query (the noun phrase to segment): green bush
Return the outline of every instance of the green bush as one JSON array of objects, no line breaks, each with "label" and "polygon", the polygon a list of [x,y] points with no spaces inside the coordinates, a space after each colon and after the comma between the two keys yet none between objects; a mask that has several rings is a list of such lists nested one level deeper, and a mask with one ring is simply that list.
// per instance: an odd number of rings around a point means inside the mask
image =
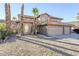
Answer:
[{"label": "green bush", "polygon": [[7,35],[5,31],[4,30],[0,30],[0,39],[4,40],[5,39]]},{"label": "green bush", "polygon": [[12,34],[17,34],[17,30],[12,30]]},{"label": "green bush", "polygon": [[9,33],[7,32],[5,24],[0,24],[0,39],[4,40]]}]

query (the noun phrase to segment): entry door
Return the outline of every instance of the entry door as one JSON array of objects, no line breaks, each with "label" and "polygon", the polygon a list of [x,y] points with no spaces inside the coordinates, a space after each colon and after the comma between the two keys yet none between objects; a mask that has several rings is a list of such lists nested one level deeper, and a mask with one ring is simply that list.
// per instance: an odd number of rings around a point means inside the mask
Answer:
[{"label": "entry door", "polygon": [[23,30],[24,34],[31,34],[31,26],[33,25],[29,23],[25,23],[23,24],[24,28],[24,32]]}]

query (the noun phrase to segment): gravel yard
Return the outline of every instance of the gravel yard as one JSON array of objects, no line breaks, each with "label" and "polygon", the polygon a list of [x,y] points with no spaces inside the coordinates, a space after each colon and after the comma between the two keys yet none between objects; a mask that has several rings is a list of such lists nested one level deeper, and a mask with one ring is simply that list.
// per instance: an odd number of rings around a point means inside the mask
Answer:
[{"label": "gravel yard", "polygon": [[36,36],[30,36],[32,35],[27,36],[23,36],[16,38],[17,37],[12,37],[8,40],[6,41],[8,42],[0,44],[0,55],[6,56],[10,55],[8,56],[79,56],[79,42],[78,38],[79,40],[79,35],[77,34],[70,34],[72,35],[60,36],[62,37],[58,36],[60,37],[56,37],[60,39],[55,39],[53,38],[49,39],[39,38]]}]

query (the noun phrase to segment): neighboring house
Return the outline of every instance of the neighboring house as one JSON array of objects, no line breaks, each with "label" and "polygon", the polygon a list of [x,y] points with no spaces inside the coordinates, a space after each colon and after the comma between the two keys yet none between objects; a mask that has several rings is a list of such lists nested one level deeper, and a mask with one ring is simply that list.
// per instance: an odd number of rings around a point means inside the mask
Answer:
[{"label": "neighboring house", "polygon": [[74,25],[72,28],[73,29],[79,29],[79,21],[74,21],[70,22],[67,23]]},{"label": "neighboring house", "polygon": [[75,26],[72,26],[72,32],[74,32],[79,33],[79,21],[78,20],[76,21],[69,22],[67,23],[71,24]]},{"label": "neighboring house", "polygon": [[[42,14],[37,17],[38,21],[38,25],[37,23],[38,27],[37,33],[49,36],[61,35],[66,34],[70,34],[71,33],[71,29],[72,25],[70,24],[65,23],[61,22],[62,20],[62,18],[55,17],[51,16],[46,13]],[[32,16],[24,15],[23,18],[23,33],[26,34],[31,34],[33,26],[34,17]],[[20,20],[20,15],[18,17]]]},{"label": "neighboring house", "polygon": [[5,22],[4,19],[0,19],[0,23],[4,23]]}]

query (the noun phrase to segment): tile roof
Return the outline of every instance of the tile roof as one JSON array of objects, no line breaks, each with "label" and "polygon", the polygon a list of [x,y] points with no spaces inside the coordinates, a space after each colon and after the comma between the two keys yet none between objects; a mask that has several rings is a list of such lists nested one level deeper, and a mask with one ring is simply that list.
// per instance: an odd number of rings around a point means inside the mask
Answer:
[{"label": "tile roof", "polygon": [[52,16],[47,13],[42,13],[44,14],[40,14],[39,16],[36,17],[42,16],[41,15],[47,15],[51,18],[56,19],[63,20],[63,18],[56,17]]}]

